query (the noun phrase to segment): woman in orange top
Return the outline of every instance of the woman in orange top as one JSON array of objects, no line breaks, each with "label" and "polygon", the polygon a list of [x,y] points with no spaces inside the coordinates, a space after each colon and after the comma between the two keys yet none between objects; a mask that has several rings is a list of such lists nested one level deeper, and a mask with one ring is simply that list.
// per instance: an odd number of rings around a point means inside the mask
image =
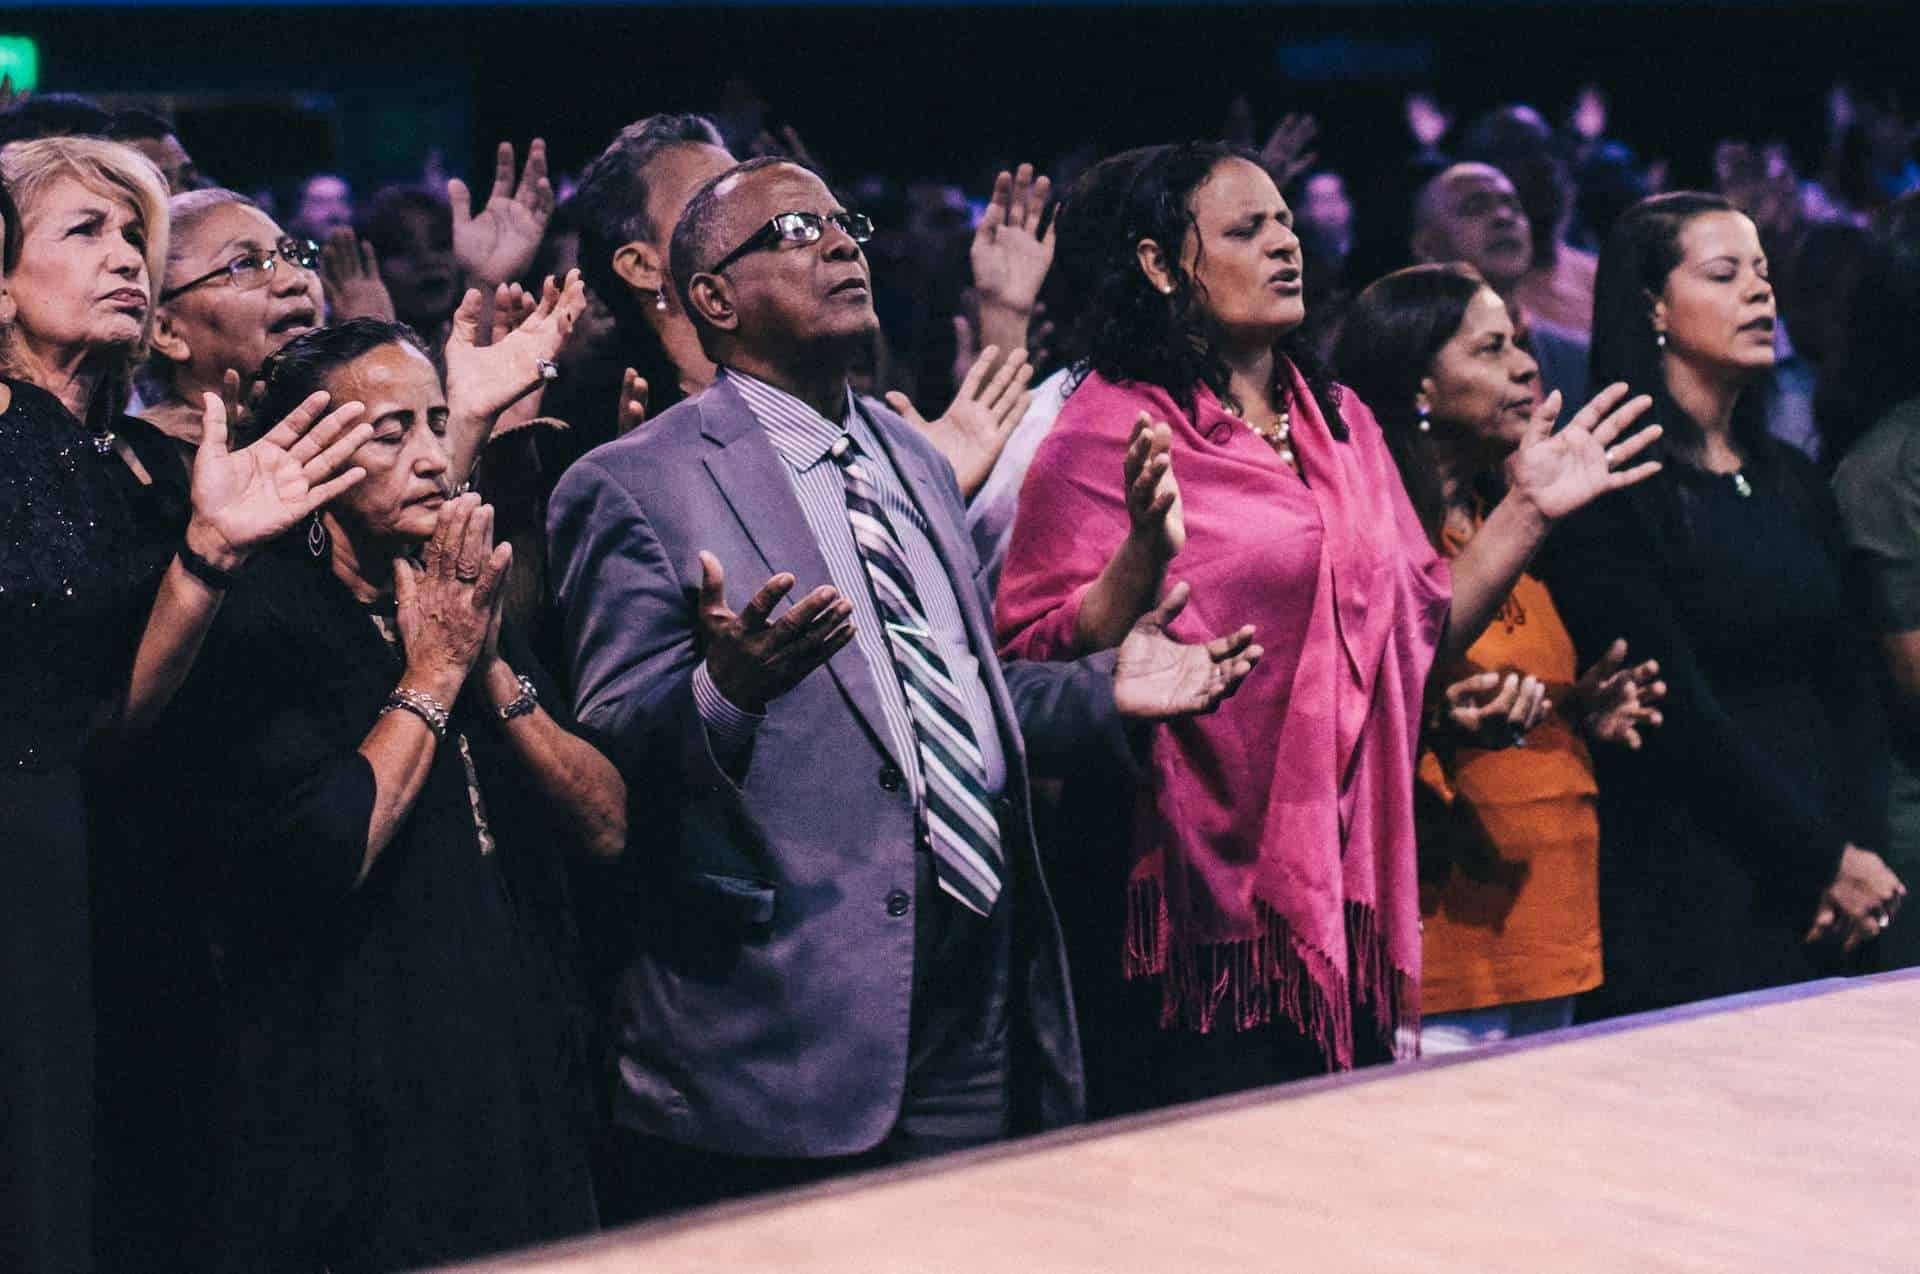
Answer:
[{"label": "woman in orange top", "polygon": [[[1652,663],[1626,669],[1624,642],[1579,678],[1573,645],[1543,584],[1523,573],[1495,619],[1462,658],[1434,669],[1432,701],[1420,759],[1417,819],[1422,855],[1424,1049],[1431,1054],[1568,1024],[1574,997],[1602,979],[1597,887],[1598,832],[1593,767],[1582,734],[1637,748],[1639,728],[1660,722],[1652,703],[1664,692]],[[1374,407],[1428,536],[1447,557],[1457,554],[1478,530],[1501,470],[1537,407],[1537,364],[1516,339],[1506,304],[1468,266],[1438,265],[1402,270],[1362,292],[1345,324],[1336,355],[1340,378]]]}]

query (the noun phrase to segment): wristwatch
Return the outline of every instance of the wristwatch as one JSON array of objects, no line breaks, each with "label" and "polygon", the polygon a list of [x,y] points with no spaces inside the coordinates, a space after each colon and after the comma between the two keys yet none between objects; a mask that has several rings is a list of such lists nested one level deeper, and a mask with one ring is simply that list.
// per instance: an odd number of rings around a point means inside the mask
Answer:
[{"label": "wristwatch", "polygon": [[531,714],[539,703],[538,692],[534,682],[528,676],[519,675],[518,682],[520,693],[514,700],[498,709],[497,714],[499,719],[504,721]]}]

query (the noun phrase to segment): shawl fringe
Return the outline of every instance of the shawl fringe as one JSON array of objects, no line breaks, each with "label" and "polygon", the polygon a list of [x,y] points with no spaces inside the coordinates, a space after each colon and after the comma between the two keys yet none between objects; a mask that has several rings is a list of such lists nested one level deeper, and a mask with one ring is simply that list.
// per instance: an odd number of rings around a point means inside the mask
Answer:
[{"label": "shawl fringe", "polygon": [[1341,970],[1333,957],[1303,942],[1280,913],[1255,899],[1256,936],[1227,942],[1173,943],[1162,880],[1155,874],[1129,884],[1123,975],[1128,979],[1159,977],[1162,990],[1160,1028],[1209,1033],[1223,1020],[1234,1030],[1268,1025],[1277,1016],[1314,1041],[1332,1070],[1352,1069],[1355,1000],[1368,1011],[1381,1046],[1395,1058],[1417,1051],[1417,1044],[1401,1047],[1397,1040],[1418,1041],[1418,980],[1392,964],[1374,907],[1352,901],[1345,905],[1349,968]]}]

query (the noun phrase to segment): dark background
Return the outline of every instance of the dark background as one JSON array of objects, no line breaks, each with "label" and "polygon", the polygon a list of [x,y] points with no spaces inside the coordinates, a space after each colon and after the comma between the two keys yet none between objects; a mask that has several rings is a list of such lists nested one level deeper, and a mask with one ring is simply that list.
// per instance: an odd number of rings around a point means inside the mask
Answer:
[{"label": "dark background", "polygon": [[660,109],[720,110],[755,97],[771,124],[792,124],[836,178],[866,173],[961,182],[978,192],[989,166],[1029,157],[1045,164],[1078,145],[1108,151],[1127,145],[1220,132],[1229,101],[1242,93],[1252,100],[1261,137],[1282,110],[1310,110],[1322,121],[1321,154],[1365,198],[1370,174],[1395,166],[1409,150],[1400,104],[1407,89],[1431,89],[1461,120],[1500,101],[1528,100],[1558,119],[1582,83],[1602,85],[1614,105],[1609,128],[1645,158],[1667,157],[1677,184],[1704,183],[1712,143],[1723,137],[1790,142],[1803,172],[1817,167],[1828,87],[1838,78],[1867,89],[1910,81],[1920,5],[1426,4],[1421,5],[826,7],[133,6],[0,8],[0,30],[40,40],[42,91],[75,91],[154,104],[170,112],[203,170],[226,184],[253,189],[331,167],[361,187],[418,176],[426,152],[439,149],[451,174],[482,172],[495,140],[545,135],[559,171],[575,170],[625,122]]}]

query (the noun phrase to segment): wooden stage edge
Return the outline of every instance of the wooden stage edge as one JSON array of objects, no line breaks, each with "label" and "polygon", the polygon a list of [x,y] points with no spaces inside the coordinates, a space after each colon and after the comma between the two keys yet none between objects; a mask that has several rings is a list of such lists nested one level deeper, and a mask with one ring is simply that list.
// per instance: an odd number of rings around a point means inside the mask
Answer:
[{"label": "wooden stage edge", "polygon": [[1653,1271],[1920,1272],[1920,969],[1779,988],[1551,1033],[1483,1050],[1248,1092],[738,1202],[457,1268],[554,1274],[689,1271],[853,1272],[1346,1270],[1452,1274],[1504,1271],[1636,1274]]}]

